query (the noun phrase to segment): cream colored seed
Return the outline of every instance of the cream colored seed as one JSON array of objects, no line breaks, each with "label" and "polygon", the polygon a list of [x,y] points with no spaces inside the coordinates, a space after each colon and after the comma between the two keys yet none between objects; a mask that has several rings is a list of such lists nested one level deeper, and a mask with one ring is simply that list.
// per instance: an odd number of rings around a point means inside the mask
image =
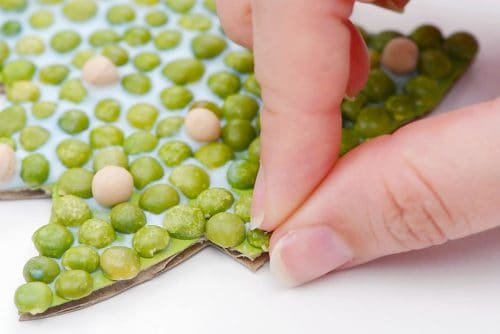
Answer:
[{"label": "cream colored seed", "polygon": [[85,81],[93,85],[98,86],[112,85],[118,81],[119,77],[117,68],[111,60],[106,57],[98,55],[91,58],[87,60],[82,69],[82,76]]},{"label": "cream colored seed", "polygon": [[0,146],[0,184],[5,183],[9,181],[13,178],[15,170],[16,164],[16,159],[15,154],[12,148],[9,145],[1,143]]},{"label": "cream colored seed", "polygon": [[213,112],[208,109],[204,108],[195,108],[189,111],[185,119],[185,128],[188,135],[193,139],[200,142],[206,142],[213,141],[219,138],[221,134],[221,127],[220,122],[218,118]]},{"label": "cream colored seed", "polygon": [[92,182],[92,192],[95,199],[101,205],[109,207],[119,203],[127,201],[131,196],[134,188],[132,175],[124,168],[116,166],[106,166],[98,171],[94,176]]},{"label": "cream colored seed", "polygon": [[381,58],[381,63],[392,72],[396,74],[407,74],[415,70],[417,66],[419,53],[417,44],[410,39],[403,37],[397,37],[388,42],[383,51]]}]

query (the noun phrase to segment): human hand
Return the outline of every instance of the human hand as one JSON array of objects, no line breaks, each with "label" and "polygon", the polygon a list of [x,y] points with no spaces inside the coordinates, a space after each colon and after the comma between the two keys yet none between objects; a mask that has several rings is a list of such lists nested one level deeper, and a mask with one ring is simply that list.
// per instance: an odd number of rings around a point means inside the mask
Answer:
[{"label": "human hand", "polygon": [[254,50],[256,66],[255,73],[261,85],[263,102],[261,141],[261,166],[255,187],[252,212],[252,226],[274,231],[271,242],[271,270],[289,285],[299,285],[333,270],[354,266],[382,256],[427,247],[482,231],[500,225],[498,202],[500,195],[500,136],[497,128],[500,123],[500,99],[409,124],[392,135],[370,140],[337,161],[340,140],[341,122],[340,105],[344,95],[354,96],[363,86],[369,69],[368,59],[362,39],[349,20],[354,0],[318,0],[313,3],[300,0],[218,0],[219,14],[228,35],[240,43]]}]

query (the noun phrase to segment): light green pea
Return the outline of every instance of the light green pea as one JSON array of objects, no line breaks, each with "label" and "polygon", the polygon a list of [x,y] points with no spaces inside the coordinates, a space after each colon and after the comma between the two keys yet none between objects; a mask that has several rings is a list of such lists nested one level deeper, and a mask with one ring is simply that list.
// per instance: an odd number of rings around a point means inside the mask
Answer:
[{"label": "light green pea", "polygon": [[158,143],[157,137],[153,134],[147,131],[137,131],[128,136],[125,140],[123,145],[125,153],[130,154],[137,154],[142,153],[149,152],[153,151],[156,147]]},{"label": "light green pea", "polygon": [[128,51],[123,48],[117,45],[109,45],[105,47],[104,47],[102,51],[102,55],[108,58],[117,66],[122,66],[126,64],[128,62],[129,58]]},{"label": "light green pea", "polygon": [[251,189],[253,188],[257,175],[259,167],[259,164],[256,162],[248,160],[237,160],[231,164],[227,172],[227,179],[229,183],[232,187],[240,190]]},{"label": "light green pea", "polygon": [[131,203],[125,202],[126,203],[121,203],[113,207],[110,212],[110,219],[111,223],[116,231],[122,233],[129,234],[134,233],[146,224],[146,217],[143,211],[136,205]]},{"label": "light green pea", "polygon": [[211,188],[202,192],[196,199],[196,206],[200,208],[203,212],[206,218],[209,218],[214,215],[218,213],[226,211],[232,206],[234,202],[234,198],[231,192],[225,189],[221,188]]},{"label": "light green pea", "polygon": [[63,254],[61,261],[62,266],[67,270],[83,270],[89,273],[93,272],[99,268],[99,255],[95,249],[91,247],[84,245],[81,245],[70,248]]},{"label": "light green pea", "polygon": [[208,81],[208,85],[212,92],[221,98],[225,98],[230,95],[236,94],[240,90],[241,84],[240,80],[238,76],[230,72],[226,71],[219,71],[209,76]]},{"label": "light green pea", "polygon": [[79,79],[70,79],[62,84],[59,93],[59,98],[61,99],[70,101],[75,103],[79,103],[84,100],[87,95],[87,90]]},{"label": "light green pea", "polygon": [[159,122],[156,128],[156,134],[158,138],[170,137],[178,133],[184,122],[184,118],[181,116],[174,116],[163,119]]},{"label": "light green pea", "polygon": [[91,218],[92,214],[90,209],[88,205],[82,198],[72,195],[65,195],[56,198],[53,202],[50,221],[52,223],[59,224],[67,226],[79,226],[87,220]]},{"label": "light green pea", "polygon": [[247,231],[247,239],[248,243],[252,246],[260,249],[264,251],[268,251],[269,250],[269,246],[270,234],[267,232],[262,230],[256,229],[251,230]]},{"label": "light green pea", "polygon": [[234,213],[236,214],[246,222],[249,222],[251,218],[251,206],[253,193],[251,190],[250,192],[246,192],[242,193],[236,202],[234,208]]},{"label": "light green pea", "polygon": [[165,0],[165,3],[173,10],[180,13],[185,13],[192,9],[195,4],[196,0]]},{"label": "light green pea", "polygon": [[96,47],[100,47],[105,46],[110,44],[114,44],[120,41],[120,36],[115,31],[111,29],[106,28],[104,29],[99,29],[94,31],[89,37],[89,41],[92,46]]},{"label": "light green pea", "polygon": [[123,87],[127,92],[138,95],[143,95],[150,91],[151,87],[151,81],[148,76],[142,73],[132,73],[124,76],[121,82]]},{"label": "light green pea", "polygon": [[259,162],[260,160],[260,137],[257,137],[250,145],[248,149],[248,160],[255,162]]},{"label": "light green pea", "polygon": [[115,122],[119,118],[121,110],[121,106],[120,102],[114,99],[109,98],[101,100],[97,103],[94,109],[94,113],[97,119],[106,122]]},{"label": "light green pea", "polygon": [[210,184],[210,179],[208,174],[202,168],[195,165],[190,164],[186,164],[177,167],[172,171],[169,177],[169,181],[176,187],[185,195],[189,198],[193,199],[197,197],[200,193],[209,188]]},{"label": "light green pea", "polygon": [[190,90],[182,86],[173,86],[165,89],[161,91],[160,96],[161,101],[165,108],[172,110],[181,109],[187,106],[192,100],[194,96]]},{"label": "light green pea", "polygon": [[71,109],[66,111],[59,117],[58,122],[59,127],[65,132],[69,134],[77,134],[81,132],[86,130],[89,126],[89,119],[86,113],[80,110],[76,109]]},{"label": "light green pea", "polygon": [[180,42],[182,38],[182,33],[179,31],[171,29],[167,29],[169,30],[164,30],[158,33],[154,38],[154,43],[156,48],[160,50],[164,50],[171,49],[179,45]]},{"label": "light green pea", "polygon": [[182,141],[178,140],[173,140],[165,143],[161,146],[158,152],[159,158],[163,161],[166,166],[170,167],[174,167],[182,163],[183,161],[192,156],[192,151],[189,145]]},{"label": "light green pea", "polygon": [[4,0],[0,1],[0,9],[7,11],[22,11],[26,8],[28,4],[28,0]]},{"label": "light green pea", "polygon": [[8,63],[4,66],[1,73],[2,77],[3,83],[8,84],[12,83],[16,81],[27,81],[31,80],[35,72],[36,68],[34,64],[30,60],[18,59],[20,60],[15,60]]},{"label": "light green pea", "polygon": [[14,105],[6,108],[0,113],[0,137],[9,137],[20,130],[25,127],[27,118],[26,111],[22,106],[18,105]]},{"label": "light green pea", "polygon": [[64,5],[63,10],[64,15],[70,20],[76,22],[82,22],[86,21],[90,19],[96,15],[98,9],[97,4],[94,0],[70,0]]},{"label": "light green pea", "polygon": [[93,279],[91,275],[87,272],[82,270],[68,270],[70,271],[65,271],[56,279],[54,287],[57,295],[63,299],[72,300],[80,299],[86,296],[90,295],[93,289]]},{"label": "light green pea", "polygon": [[47,142],[50,136],[50,132],[44,128],[40,126],[31,126],[23,129],[20,134],[20,143],[23,148],[27,151],[33,151],[39,148]]},{"label": "light green pea", "polygon": [[203,212],[198,208],[182,204],[180,204],[169,209],[165,215],[163,222],[163,225],[170,235],[179,239],[195,239],[200,237],[204,234],[206,221]]},{"label": "light green pea", "polygon": [[60,64],[56,64],[52,65],[49,65],[42,68],[39,73],[39,77],[40,81],[46,84],[54,85],[58,85],[66,79],[69,73],[69,69],[67,66]]},{"label": "light green pea", "polygon": [[2,65],[5,60],[9,57],[10,51],[9,46],[4,41],[0,41],[0,66]]},{"label": "light green pea", "polygon": [[222,135],[223,141],[235,151],[241,151],[246,149],[250,144],[256,136],[255,130],[250,122],[246,120],[234,119],[235,120],[228,121],[224,127],[223,126]]},{"label": "light green pea", "polygon": [[211,11],[211,12],[215,14],[216,12],[216,4],[215,0],[203,0],[203,6],[207,9]]},{"label": "light green pea", "polygon": [[96,172],[106,166],[117,166],[122,167],[126,169],[128,168],[128,158],[121,148],[117,147],[108,147],[98,151],[95,155],[93,163],[93,168]]},{"label": "light green pea", "polygon": [[1,30],[4,36],[11,37],[17,35],[21,32],[22,28],[22,27],[19,21],[15,20],[8,20],[4,22],[5,23],[1,26]]},{"label": "light green pea", "polygon": [[53,296],[52,292],[50,288],[47,284],[40,282],[31,282],[22,285],[16,290],[15,295],[15,303],[17,308],[20,313],[29,313],[34,315],[45,312],[52,304]]},{"label": "light green pea", "polygon": [[17,81],[6,87],[7,98],[12,102],[16,103],[27,102],[34,102],[38,100],[40,96],[40,91],[39,87],[30,81]]},{"label": "light green pea", "polygon": [[131,46],[133,47],[143,45],[147,43],[151,40],[151,34],[150,32],[147,28],[143,27],[136,26],[134,27],[128,28],[125,32],[123,36],[123,40]]},{"label": "light green pea", "polygon": [[197,13],[187,14],[181,16],[178,21],[178,24],[185,29],[201,31],[207,31],[212,27],[212,23],[211,18],[203,14]]},{"label": "light green pea", "polygon": [[169,80],[178,85],[182,85],[194,82],[200,80],[203,75],[205,71],[205,67],[202,62],[196,59],[188,58],[181,58],[173,61],[169,63],[163,68],[162,72]]},{"label": "light green pea", "polygon": [[42,155],[37,153],[26,156],[21,163],[21,177],[24,183],[32,187],[37,187],[41,185],[46,182],[49,176],[50,168],[49,161]]},{"label": "light green pea", "polygon": [[243,220],[237,215],[230,213],[223,212],[215,215],[209,219],[206,225],[206,233],[208,240],[221,247],[228,248],[237,246],[245,240],[245,226]]},{"label": "light green pea", "polygon": [[135,0],[135,4],[136,3],[140,5],[147,6],[152,6],[158,4],[160,0]]},{"label": "light green pea", "polygon": [[54,16],[51,11],[45,10],[38,10],[31,15],[29,19],[30,24],[33,28],[38,29],[42,29],[47,28],[53,24],[54,20]]},{"label": "light green pea", "polygon": [[92,129],[89,135],[89,140],[91,148],[102,148],[110,146],[121,146],[124,141],[124,136],[123,131],[119,128],[112,125],[104,125]]},{"label": "light green pea", "polygon": [[134,182],[134,186],[138,189],[142,189],[150,183],[163,177],[164,173],[163,169],[159,162],[155,159],[151,157],[140,157],[132,162],[130,166],[130,173],[132,174]]},{"label": "light green pea", "polygon": [[84,165],[89,159],[91,155],[91,150],[88,144],[80,140],[69,138],[71,139],[66,139],[60,142],[57,147],[56,150],[57,155],[62,164],[69,168],[76,167],[80,167]]},{"label": "light green pea", "polygon": [[103,220],[94,218],[86,221],[82,224],[78,232],[78,237],[79,243],[83,244],[100,249],[109,245],[116,239],[116,235],[115,231],[113,227],[110,223]]},{"label": "light green pea", "polygon": [[261,93],[261,90],[260,85],[256,79],[255,75],[254,74],[250,74],[244,82],[243,84],[243,88],[248,92],[257,96],[260,97]]},{"label": "light green pea", "polygon": [[48,118],[53,115],[56,110],[57,106],[58,105],[54,102],[48,101],[41,101],[34,103],[32,106],[32,112],[35,117],[39,119],[43,119]]},{"label": "light green pea", "polygon": [[166,249],[170,241],[170,237],[168,231],[162,227],[153,225],[148,225],[150,226],[145,226],[138,230],[133,239],[133,246],[136,251],[141,257],[148,258],[152,258],[154,255],[163,250]]},{"label": "light green pea", "polygon": [[152,70],[159,66],[161,62],[160,57],[156,54],[152,52],[142,52],[135,57],[133,61],[135,66],[138,70],[147,72]]},{"label": "light green pea", "polygon": [[81,41],[81,37],[76,31],[70,30],[63,30],[56,33],[51,37],[50,42],[51,47],[56,51],[60,53],[65,53],[69,52],[73,50],[80,45]]},{"label": "light green pea", "polygon": [[164,184],[157,184],[147,188],[141,195],[139,201],[139,205],[142,209],[152,213],[159,214],[172,207],[178,204],[180,200],[179,195],[175,189],[168,185]]},{"label": "light green pea", "polygon": [[227,120],[236,119],[242,119],[251,120],[257,115],[259,108],[257,101],[253,98],[247,95],[240,94],[236,94],[227,97],[224,103],[223,108],[224,112],[224,116]]},{"label": "light green pea", "polygon": [[216,57],[223,52],[227,45],[226,41],[221,37],[217,35],[208,33],[206,34],[201,34],[193,38],[191,42],[191,48],[196,58],[203,59],[211,59]]},{"label": "light green pea", "polygon": [[93,50],[81,50],[77,52],[76,52],[72,59],[71,64],[75,66],[76,68],[81,69],[87,61],[91,58],[95,56],[95,51]]},{"label": "light green pea", "polygon": [[41,255],[54,258],[60,258],[66,250],[70,248],[74,241],[73,235],[69,229],[62,225],[50,223],[39,228],[33,235],[32,239],[36,248]]},{"label": "light green pea", "polygon": [[0,142],[1,144],[5,144],[9,146],[15,151],[17,150],[17,145],[14,139],[13,139],[9,137],[0,137]]},{"label": "light green pea", "polygon": [[212,142],[204,145],[199,148],[195,153],[195,158],[209,168],[217,168],[222,166],[226,164],[230,160],[234,159],[234,154],[231,148],[227,145],[223,143],[217,142]]},{"label": "light green pea", "polygon": [[158,10],[153,10],[148,12],[145,16],[145,22],[149,25],[153,27],[158,27],[164,25],[168,22],[168,18],[167,14],[162,11]]},{"label": "light green pea", "polygon": [[92,181],[94,174],[88,170],[83,168],[69,168],[61,174],[57,184],[57,188],[59,193],[65,195],[72,195],[83,198],[88,198],[92,197],[92,191],[91,187]]},{"label": "light green pea", "polygon": [[115,281],[132,279],[140,272],[140,259],[135,250],[127,247],[119,246],[114,246],[107,249],[101,254],[100,263],[102,271],[107,278]]},{"label": "light green pea", "polygon": [[18,54],[23,56],[28,55],[38,55],[42,54],[45,50],[45,45],[42,39],[36,36],[24,36],[16,42],[15,49]]},{"label": "light green pea", "polygon": [[23,276],[27,282],[42,282],[48,284],[52,282],[59,274],[60,270],[59,266],[57,262],[51,258],[43,256],[37,256],[30,259],[25,265],[23,269]]},{"label": "light green pea", "polygon": [[134,8],[128,5],[124,4],[120,4],[111,6],[106,14],[106,18],[110,24],[122,24],[130,22],[134,20],[136,16]]},{"label": "light green pea", "polygon": [[158,109],[154,106],[150,104],[146,103],[139,103],[132,106],[129,110],[127,114],[127,119],[130,124],[138,129],[149,130],[153,127],[155,123],[159,113]]},{"label": "light green pea", "polygon": [[189,109],[191,110],[195,108],[204,108],[209,110],[216,114],[218,118],[222,118],[223,116],[223,111],[218,105],[213,102],[205,100],[199,100],[194,102],[193,103]]},{"label": "light green pea", "polygon": [[224,57],[224,61],[226,65],[237,71],[241,73],[252,73],[254,68],[254,61],[253,54],[246,50],[244,51],[231,51]]}]

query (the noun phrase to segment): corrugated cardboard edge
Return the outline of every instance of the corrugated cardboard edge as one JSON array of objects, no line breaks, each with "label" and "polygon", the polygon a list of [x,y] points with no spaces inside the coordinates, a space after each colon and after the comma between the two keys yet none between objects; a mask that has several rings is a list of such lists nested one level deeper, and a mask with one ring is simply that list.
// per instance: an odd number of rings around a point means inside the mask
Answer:
[{"label": "corrugated cardboard edge", "polygon": [[19,189],[5,190],[0,190],[0,201],[16,200],[37,199],[42,199],[51,197],[50,191],[45,188],[34,189],[26,188],[17,188]]},{"label": "corrugated cardboard edge", "polygon": [[223,248],[211,243],[212,246],[231,257],[235,260],[249,269],[253,272],[255,272],[263,266],[269,259],[268,253],[264,253],[258,257],[252,260],[246,257],[238,252]]}]

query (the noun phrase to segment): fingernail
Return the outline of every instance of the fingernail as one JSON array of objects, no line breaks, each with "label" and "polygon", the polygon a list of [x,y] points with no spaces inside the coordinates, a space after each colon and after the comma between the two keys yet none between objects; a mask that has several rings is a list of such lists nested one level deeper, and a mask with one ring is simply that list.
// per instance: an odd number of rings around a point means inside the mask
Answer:
[{"label": "fingernail", "polygon": [[264,219],[264,196],[265,192],[264,175],[262,164],[261,165],[256,179],[252,201],[251,212],[250,229],[256,229],[261,227],[263,223]]},{"label": "fingernail", "polygon": [[271,252],[270,265],[271,272],[285,285],[291,287],[300,285],[322,276],[327,273],[336,269],[353,259],[353,252],[351,249],[332,228],[326,225],[311,225],[291,231],[284,235],[275,245]]},{"label": "fingernail", "polygon": [[352,102],[355,101],[356,97],[355,95],[353,96],[351,96],[346,93],[344,97],[345,99]]}]

